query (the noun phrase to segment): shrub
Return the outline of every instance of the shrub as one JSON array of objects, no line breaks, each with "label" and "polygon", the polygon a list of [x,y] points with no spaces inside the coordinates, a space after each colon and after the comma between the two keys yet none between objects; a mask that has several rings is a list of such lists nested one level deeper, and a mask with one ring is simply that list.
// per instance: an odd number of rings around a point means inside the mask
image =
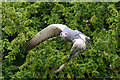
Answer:
[{"label": "shrub", "polygon": [[[3,60],[2,67],[3,79],[24,79],[47,78],[100,78],[120,78],[120,63],[119,65],[120,59],[120,45],[119,39],[120,35],[120,30],[119,28],[120,24],[119,19],[120,21],[120,3],[118,2],[110,3],[106,2],[83,2],[85,3],[79,2],[26,2],[3,2],[2,5],[2,51],[3,55],[2,56]],[[51,39],[48,40],[42,43],[38,46],[27,53],[26,58],[24,52],[24,47],[26,43],[30,39],[39,31],[51,24],[64,24],[71,28],[72,29],[76,29],[82,32],[91,38],[91,44],[92,45],[88,46],[86,51],[70,61],[66,67],[63,70],[56,74],[54,74],[54,72],[60,65],[64,63],[69,55],[71,47],[72,47],[72,43],[67,43],[60,38],[59,37]]]}]

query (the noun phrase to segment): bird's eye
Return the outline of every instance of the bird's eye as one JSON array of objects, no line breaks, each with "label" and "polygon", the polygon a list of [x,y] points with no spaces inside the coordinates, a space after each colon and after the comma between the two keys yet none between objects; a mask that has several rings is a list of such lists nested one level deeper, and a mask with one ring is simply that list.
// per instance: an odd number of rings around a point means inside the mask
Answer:
[{"label": "bird's eye", "polygon": [[67,33],[64,34],[67,35]]}]

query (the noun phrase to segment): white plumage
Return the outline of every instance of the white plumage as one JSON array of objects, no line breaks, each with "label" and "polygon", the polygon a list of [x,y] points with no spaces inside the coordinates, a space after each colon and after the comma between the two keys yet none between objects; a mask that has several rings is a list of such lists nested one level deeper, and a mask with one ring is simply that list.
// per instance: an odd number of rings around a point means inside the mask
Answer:
[{"label": "white plumage", "polygon": [[87,44],[90,42],[88,41],[90,38],[86,36],[86,35],[81,32],[77,30],[73,30],[69,28],[65,25],[61,24],[52,24],[50,25],[42,30],[43,31],[38,32],[27,44],[25,47],[26,49],[26,51],[28,51],[32,49],[44,41],[50,38],[60,35],[61,38],[67,41],[72,42],[74,43],[72,47],[70,55],[66,61],[62,66],[59,66],[61,67],[54,72],[56,73],[62,70],[72,58],[76,57],[77,55],[85,51],[86,49],[86,44]]}]

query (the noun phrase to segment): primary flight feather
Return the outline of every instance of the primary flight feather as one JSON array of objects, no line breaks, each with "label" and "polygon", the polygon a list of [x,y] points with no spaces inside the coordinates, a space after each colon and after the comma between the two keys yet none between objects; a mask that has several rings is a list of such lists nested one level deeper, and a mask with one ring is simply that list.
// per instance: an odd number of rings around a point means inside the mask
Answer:
[{"label": "primary flight feather", "polygon": [[26,45],[25,47],[26,51],[28,51],[34,48],[41,43],[46,40],[53,37],[60,35],[61,38],[69,42],[73,42],[73,45],[71,50],[70,55],[64,64],[59,67],[60,68],[55,71],[55,73],[56,73],[62,70],[72,58],[76,57],[77,55],[85,51],[86,49],[86,45],[90,43],[90,41],[89,43],[90,38],[86,36],[86,35],[81,32],[77,30],[73,30],[69,28],[65,25],[61,24],[52,24],[50,25],[42,30],[43,31],[38,32]]}]

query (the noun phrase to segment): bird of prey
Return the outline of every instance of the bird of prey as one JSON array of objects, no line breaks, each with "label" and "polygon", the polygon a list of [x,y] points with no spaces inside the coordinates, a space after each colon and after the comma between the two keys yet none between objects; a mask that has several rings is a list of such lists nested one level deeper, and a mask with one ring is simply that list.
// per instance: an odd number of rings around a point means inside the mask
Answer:
[{"label": "bird of prey", "polygon": [[43,31],[38,32],[26,45],[25,47],[27,51],[31,50],[32,49],[44,41],[50,38],[60,35],[60,37],[66,41],[71,42],[73,42],[73,45],[71,50],[70,55],[64,64],[59,67],[60,68],[56,70],[55,73],[56,73],[62,70],[72,58],[76,57],[77,55],[85,51],[86,49],[86,45],[90,43],[90,38],[86,36],[86,35],[81,32],[77,30],[73,30],[69,28],[65,25],[61,24],[52,24],[50,25],[42,30]]}]

